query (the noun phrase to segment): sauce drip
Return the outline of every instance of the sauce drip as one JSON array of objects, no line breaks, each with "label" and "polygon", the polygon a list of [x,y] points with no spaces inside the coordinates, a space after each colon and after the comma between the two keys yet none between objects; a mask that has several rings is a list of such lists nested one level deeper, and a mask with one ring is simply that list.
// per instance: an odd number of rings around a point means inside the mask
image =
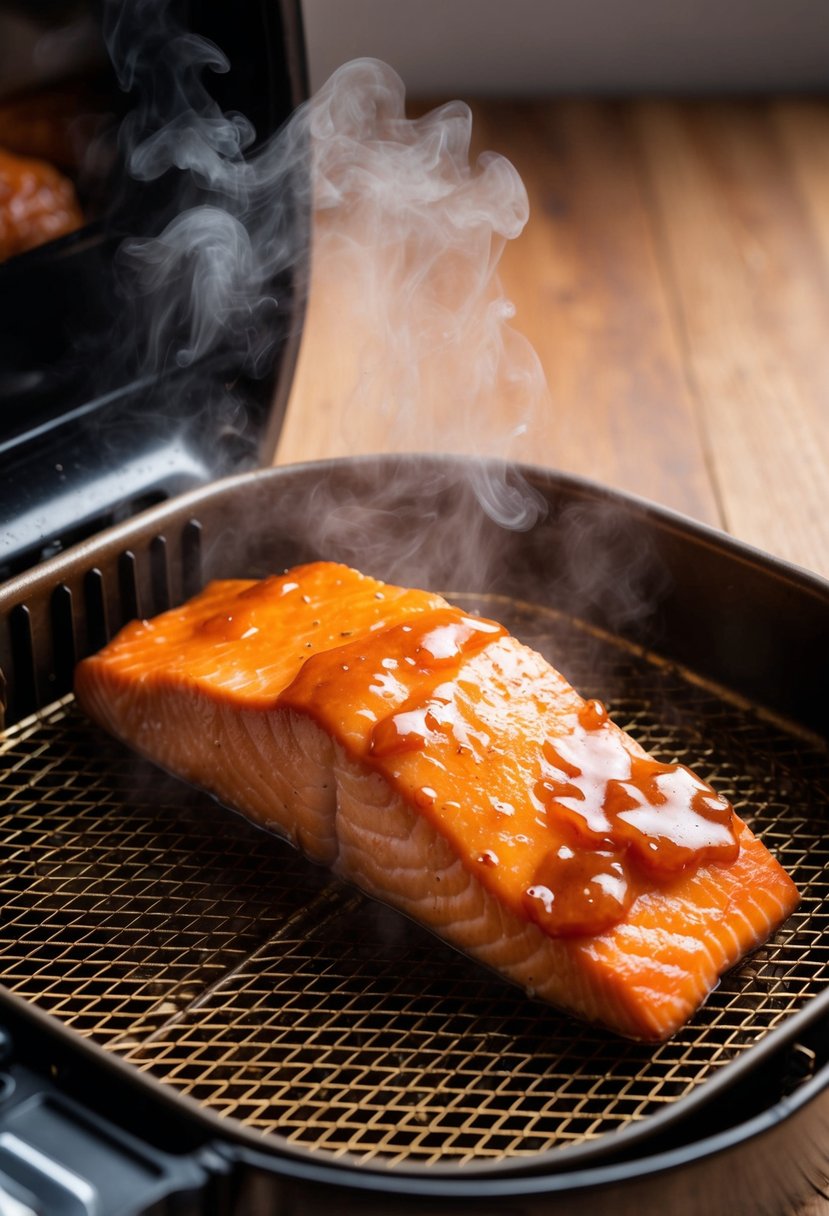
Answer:
[{"label": "sauce drip", "polygon": [[606,715],[597,718],[592,710],[590,721],[599,721],[597,727],[585,727],[583,714],[578,714],[569,734],[546,741],[542,747],[541,775],[535,793],[549,814],[567,824],[576,842],[589,849],[613,849],[620,853],[629,850],[636,865],[653,880],[671,879],[689,866],[713,862],[728,864],[736,859],[738,849],[730,804],[687,768],[677,764],[665,764],[631,750],[624,735],[611,725]]},{"label": "sauce drip", "polygon": [[610,851],[575,851],[565,844],[547,856],[537,870],[533,883],[525,892],[524,903],[527,914],[551,936],[573,936],[596,935],[610,928],[623,918],[635,897],[629,870],[623,858]]},{"label": "sauce drip", "polygon": [[631,905],[643,883],[663,883],[679,877],[687,869],[709,863],[729,864],[736,860],[739,850],[731,805],[683,765],[662,763],[632,750],[628,739],[612,725],[601,702],[589,701],[577,712],[569,733],[543,743],[540,776],[534,791],[551,820],[565,828],[577,853],[566,846],[545,856],[524,896],[528,915],[552,935],[598,934],[619,921]]},{"label": "sauce drip", "polygon": [[[467,617],[461,619],[428,623],[416,631],[410,626],[402,627],[401,638],[389,637],[385,640],[395,651],[395,658],[387,657],[381,661],[384,668],[397,670],[402,662],[407,688],[412,685],[412,676],[416,677],[414,691],[401,710],[379,720],[372,729],[369,750],[373,756],[380,757],[411,750],[421,750],[440,735],[452,735],[460,748],[471,748],[470,736],[454,705],[454,685],[443,678],[451,669],[456,672],[462,661],[479,651],[496,637],[504,635],[505,630],[494,622]],[[424,693],[436,672],[440,675],[441,682],[424,700]]]},{"label": "sauce drip", "polygon": [[[439,742],[449,741],[462,753],[470,753],[477,734],[456,707],[457,675],[467,661],[507,631],[495,622],[468,616],[450,607],[425,611],[401,624],[372,631],[353,642],[310,656],[289,689],[284,692],[281,702],[310,712],[330,730],[337,731],[337,722],[346,717],[356,728],[347,731],[353,752],[362,758],[391,763],[409,753],[420,752]],[[352,716],[346,708],[349,702],[363,708]]]}]

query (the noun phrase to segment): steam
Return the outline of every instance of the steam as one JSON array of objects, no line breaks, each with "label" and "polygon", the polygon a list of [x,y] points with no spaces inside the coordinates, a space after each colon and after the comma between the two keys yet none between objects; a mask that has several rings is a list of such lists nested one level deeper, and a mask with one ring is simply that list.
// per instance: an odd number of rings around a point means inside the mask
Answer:
[{"label": "steam", "polygon": [[[496,271],[505,243],[519,235],[529,216],[527,193],[514,167],[503,157],[490,152],[471,164],[472,113],[464,103],[454,101],[415,120],[406,119],[404,84],[390,67],[364,59],[339,69],[314,99],[308,109],[317,215],[313,284],[314,318],[328,328],[315,344],[341,352],[331,393],[347,393],[350,408],[344,414],[347,432],[339,437],[343,449],[354,451],[372,440],[391,450],[459,452],[508,460],[546,402],[544,375],[531,345],[509,325],[514,310],[501,291]],[[539,516],[539,502],[527,487],[471,465],[480,504],[489,516],[508,528],[530,528]],[[349,344],[336,337],[344,318],[348,318]]]},{"label": "steam", "polygon": [[[265,376],[287,323],[302,312],[296,286],[311,278],[305,349],[327,360],[304,379],[302,354],[293,391],[305,391],[302,436],[288,415],[285,438],[293,460],[388,451],[401,454],[382,486],[373,463],[354,462],[311,485],[306,476],[282,478],[272,517],[251,519],[250,527],[268,538],[268,563],[321,556],[346,561],[382,578],[448,590],[499,590],[507,577],[511,592],[555,604],[564,594],[568,611],[624,630],[646,618],[665,589],[660,563],[610,502],[580,496],[519,547],[511,532],[532,529],[549,508],[514,462],[527,457],[550,412],[544,377],[533,349],[512,326],[513,310],[497,278],[500,255],[529,219],[527,194],[513,165],[494,152],[472,159],[472,115],[467,105],[455,101],[414,119],[406,118],[404,84],[390,67],[370,59],[346,64],[276,133],[263,142],[243,115],[224,112],[210,94],[214,76],[229,70],[224,54],[209,42],[179,28],[159,0],[107,0],[108,46],[122,85],[139,102],[121,130],[122,157],[130,175],[163,204],[154,232],[138,229],[121,247],[125,292],[136,312],[127,340],[147,381],[169,371],[222,370],[222,361],[252,378]],[[230,378],[213,375],[211,386],[226,384],[221,410],[243,417]],[[233,567],[236,537],[230,524],[215,569]],[[463,454],[464,459],[413,463],[411,452]]]},{"label": "steam", "polygon": [[127,292],[140,319],[130,327],[141,374],[151,376],[230,352],[246,376],[260,377],[269,367],[282,306],[278,284],[306,255],[308,218],[316,210],[313,288],[321,315],[335,328],[340,359],[331,388],[345,422],[336,442],[342,454],[370,450],[463,452],[504,462],[494,474],[473,461],[468,468],[477,500],[487,515],[507,528],[531,528],[542,508],[540,498],[507,469],[511,454],[545,398],[544,377],[532,348],[509,324],[514,310],[502,296],[495,272],[505,243],[519,234],[528,217],[528,202],[520,177],[505,158],[490,153],[470,164],[471,112],[457,101],[415,120],[406,119],[404,84],[388,66],[366,59],[345,66],[271,138],[260,145],[246,117],[224,113],[210,95],[209,77],[229,69],[223,53],[205,39],[180,30],[154,0],[130,0],[107,9],[107,44],[122,87],[141,99],[121,129],[122,155],[131,177],[147,184],[178,176],[175,204],[160,233],[126,240],[120,250]]},{"label": "steam", "polygon": [[266,373],[280,331],[274,320],[281,304],[274,288],[304,254],[304,243],[297,229],[298,217],[308,202],[308,150],[293,145],[300,132],[296,126],[254,151],[256,133],[246,116],[224,113],[212,97],[205,76],[230,69],[224,54],[206,39],[179,29],[166,7],[149,0],[109,1],[105,36],[121,87],[139,99],[119,131],[122,156],[128,174],[142,184],[177,177],[167,205],[171,218],[157,235],[126,240],[120,249],[125,296],[133,301],[140,316],[131,336],[139,340],[139,373],[151,376],[174,367],[187,367],[211,356],[230,355],[244,374],[259,378]]}]

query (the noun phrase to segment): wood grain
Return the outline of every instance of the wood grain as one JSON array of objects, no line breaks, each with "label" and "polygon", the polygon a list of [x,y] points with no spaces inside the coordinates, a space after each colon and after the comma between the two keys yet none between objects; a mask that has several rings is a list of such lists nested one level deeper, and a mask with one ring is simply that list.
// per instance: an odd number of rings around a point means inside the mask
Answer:
[{"label": "wood grain", "polygon": [[724,525],[739,537],[816,570],[828,570],[826,517],[829,458],[829,294],[821,245],[791,164],[764,105],[684,105],[647,103],[633,108],[633,123],[639,135],[664,241],[664,273],[673,293],[688,374],[700,408]]},{"label": "wood grain", "polygon": [[[549,382],[550,398],[534,412],[531,428],[511,448],[512,455],[581,473],[727,528],[745,541],[821,573],[829,570],[829,101],[718,103],[559,101],[513,104],[494,101],[475,103],[475,147],[493,147],[515,163],[524,178],[532,208],[528,227],[505,251],[500,278],[517,311],[515,324],[534,344]],[[366,315],[345,274],[312,278],[307,325],[278,461],[410,447],[481,450],[480,426],[443,434],[439,426],[400,425],[389,407],[360,408]],[[508,433],[512,409],[495,394],[489,422]],[[384,345],[374,335],[373,362],[382,362]],[[434,386],[427,407],[441,413]]]}]

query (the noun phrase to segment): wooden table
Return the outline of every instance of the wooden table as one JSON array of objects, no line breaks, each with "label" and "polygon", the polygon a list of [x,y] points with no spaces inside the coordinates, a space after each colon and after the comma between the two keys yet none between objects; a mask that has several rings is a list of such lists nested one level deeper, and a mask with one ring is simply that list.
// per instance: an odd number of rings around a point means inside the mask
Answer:
[{"label": "wooden table", "polygon": [[[515,164],[527,186],[532,214],[523,236],[509,244],[502,262],[502,284],[517,310],[515,323],[538,351],[550,388],[550,403],[511,450],[517,456],[582,474],[672,507],[809,569],[829,576],[829,100],[748,103],[600,102],[479,103],[474,106],[476,146],[498,150]],[[425,435],[361,409],[354,393],[357,311],[342,283],[333,294],[315,282],[311,289],[305,339],[278,459],[282,462],[403,446],[440,446],[440,432]],[[464,436],[452,435],[452,447],[464,448]]]},{"label": "wooden table", "polygon": [[[476,147],[496,149],[514,162],[528,189],[532,214],[524,234],[508,246],[501,267],[505,293],[516,305],[515,323],[537,350],[551,390],[529,429],[511,442],[513,455],[584,475],[670,506],[808,569],[829,576],[829,100],[712,103],[559,101],[534,103],[482,102],[474,106]],[[367,341],[375,359],[385,340],[367,332],[365,310],[345,263],[336,274],[314,273],[302,350],[277,462],[409,447],[441,447],[440,425],[417,427],[389,416],[376,392],[360,399],[367,372],[359,354]],[[451,431],[449,447],[480,450],[474,427],[466,434]],[[829,1199],[817,1195],[801,1216],[828,1216]],[[502,424],[509,431],[509,408],[504,405]],[[430,399],[424,413],[443,408]]]}]

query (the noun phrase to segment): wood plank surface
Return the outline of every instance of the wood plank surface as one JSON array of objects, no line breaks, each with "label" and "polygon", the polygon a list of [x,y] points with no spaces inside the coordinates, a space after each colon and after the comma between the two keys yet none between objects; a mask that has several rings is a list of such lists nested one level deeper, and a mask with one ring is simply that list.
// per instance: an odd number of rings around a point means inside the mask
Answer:
[{"label": "wood plank surface", "polygon": [[[495,431],[487,440],[482,424],[441,428],[440,388],[432,375],[421,426],[411,415],[402,421],[378,388],[360,393],[383,360],[383,336],[371,331],[377,318],[351,290],[354,266],[313,276],[303,346],[277,461],[404,448],[498,450],[499,435],[510,436],[510,454],[595,478],[727,529],[739,538],[826,576],[829,569],[829,101],[694,103],[650,101],[594,102],[475,103],[474,149],[493,148],[513,161],[524,179],[532,209],[524,234],[507,246],[500,269],[504,290],[517,309],[514,324],[535,346],[549,385],[549,399],[538,403],[523,435],[510,435],[512,402],[495,400],[486,421]],[[389,360],[389,383],[405,365]]]},{"label": "wood plank surface", "polygon": [[732,104],[725,113],[716,105],[683,106],[651,103],[632,110],[663,239],[665,277],[673,292],[686,365],[698,401],[725,527],[739,537],[813,569],[827,570],[827,470],[829,466],[829,291],[821,243],[786,152],[765,106]]}]

